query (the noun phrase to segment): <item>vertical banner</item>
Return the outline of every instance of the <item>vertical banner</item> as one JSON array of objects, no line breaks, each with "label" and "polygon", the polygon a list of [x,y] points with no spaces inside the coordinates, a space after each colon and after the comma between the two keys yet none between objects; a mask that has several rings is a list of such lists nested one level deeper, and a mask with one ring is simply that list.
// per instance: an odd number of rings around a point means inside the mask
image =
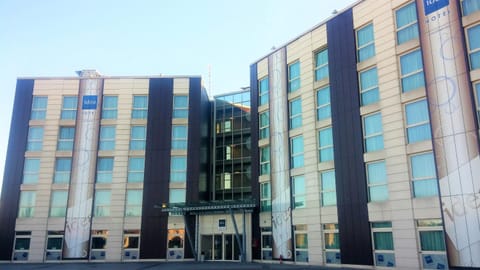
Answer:
[{"label": "vertical banner", "polygon": [[72,161],[72,169],[67,209],[67,214],[65,228],[63,255],[63,259],[87,259],[88,257],[94,187],[95,180],[96,162],[100,120],[101,116],[101,105],[103,90],[103,79],[93,78],[81,78],[78,99],[76,126],[73,156]]},{"label": "vertical banner", "polygon": [[286,65],[286,49],[282,48],[273,54],[269,56],[269,71],[270,107],[270,131],[271,167],[272,225],[273,251],[273,258],[278,259],[293,259],[292,238],[291,199],[291,193],[289,171],[289,150],[288,121],[287,84],[286,80],[287,76]]},{"label": "vertical banner", "polygon": [[463,30],[459,16],[460,12],[459,1],[439,0],[416,0],[419,15],[420,39],[422,48],[434,146],[446,236],[447,249],[450,265],[458,267],[480,267],[480,167],[478,134],[476,129],[472,93],[468,75],[469,70],[467,60],[464,53],[465,49]]}]

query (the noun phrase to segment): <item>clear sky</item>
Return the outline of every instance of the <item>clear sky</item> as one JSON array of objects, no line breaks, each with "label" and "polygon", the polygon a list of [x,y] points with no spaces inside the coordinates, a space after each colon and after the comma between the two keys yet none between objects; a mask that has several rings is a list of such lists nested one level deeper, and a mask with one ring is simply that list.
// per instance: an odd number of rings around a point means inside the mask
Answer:
[{"label": "clear sky", "polygon": [[273,45],[279,47],[331,16],[333,10],[341,10],[357,1],[353,0],[234,0],[90,0],[0,0],[0,187],[3,178],[13,102],[17,77],[34,76],[76,76],[75,71],[83,69],[97,69],[102,75],[201,75],[211,96],[249,85],[249,65],[269,53]]}]

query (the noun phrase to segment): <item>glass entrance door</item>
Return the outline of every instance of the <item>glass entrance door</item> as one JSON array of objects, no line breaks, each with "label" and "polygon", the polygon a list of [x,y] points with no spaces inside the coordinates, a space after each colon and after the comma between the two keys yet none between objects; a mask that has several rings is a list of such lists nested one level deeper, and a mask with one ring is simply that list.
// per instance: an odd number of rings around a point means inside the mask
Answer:
[{"label": "glass entrance door", "polygon": [[[201,235],[201,256],[203,255],[204,260],[215,260],[219,261],[224,260],[239,260],[240,252],[238,245],[237,240],[234,234],[217,234],[213,235]],[[240,239],[242,239],[242,235],[240,235]]]}]

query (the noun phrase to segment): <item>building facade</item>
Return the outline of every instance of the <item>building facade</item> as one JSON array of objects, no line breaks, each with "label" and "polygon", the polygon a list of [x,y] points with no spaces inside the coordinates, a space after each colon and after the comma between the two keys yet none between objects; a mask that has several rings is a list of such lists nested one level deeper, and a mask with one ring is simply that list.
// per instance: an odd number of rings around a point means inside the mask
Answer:
[{"label": "building facade", "polygon": [[479,143],[480,91],[480,0],[394,0],[384,1],[362,0],[345,9],[250,65],[250,89],[209,98],[198,77],[110,77],[86,70],[74,78],[27,78],[18,80],[1,200],[0,261],[45,262],[61,260],[108,261],[148,260],[190,260],[289,261],[297,264],[360,266],[368,268],[441,269],[451,267],[480,268],[480,147]]}]

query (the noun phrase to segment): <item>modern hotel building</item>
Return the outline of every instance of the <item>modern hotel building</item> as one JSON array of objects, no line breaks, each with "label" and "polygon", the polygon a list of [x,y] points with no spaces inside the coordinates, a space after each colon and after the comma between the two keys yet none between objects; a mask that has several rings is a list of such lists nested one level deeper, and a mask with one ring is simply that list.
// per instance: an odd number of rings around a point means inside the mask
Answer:
[{"label": "modern hotel building", "polygon": [[60,260],[107,261],[149,260],[196,260],[285,261],[300,264],[358,266],[369,268],[432,269],[480,267],[480,143],[479,139],[480,83],[480,0],[386,1],[362,0],[357,2],[250,65],[250,89],[214,97],[210,101],[198,77],[110,77],[86,70],[71,78],[24,78],[18,80],[1,201],[0,261],[47,262]]}]

